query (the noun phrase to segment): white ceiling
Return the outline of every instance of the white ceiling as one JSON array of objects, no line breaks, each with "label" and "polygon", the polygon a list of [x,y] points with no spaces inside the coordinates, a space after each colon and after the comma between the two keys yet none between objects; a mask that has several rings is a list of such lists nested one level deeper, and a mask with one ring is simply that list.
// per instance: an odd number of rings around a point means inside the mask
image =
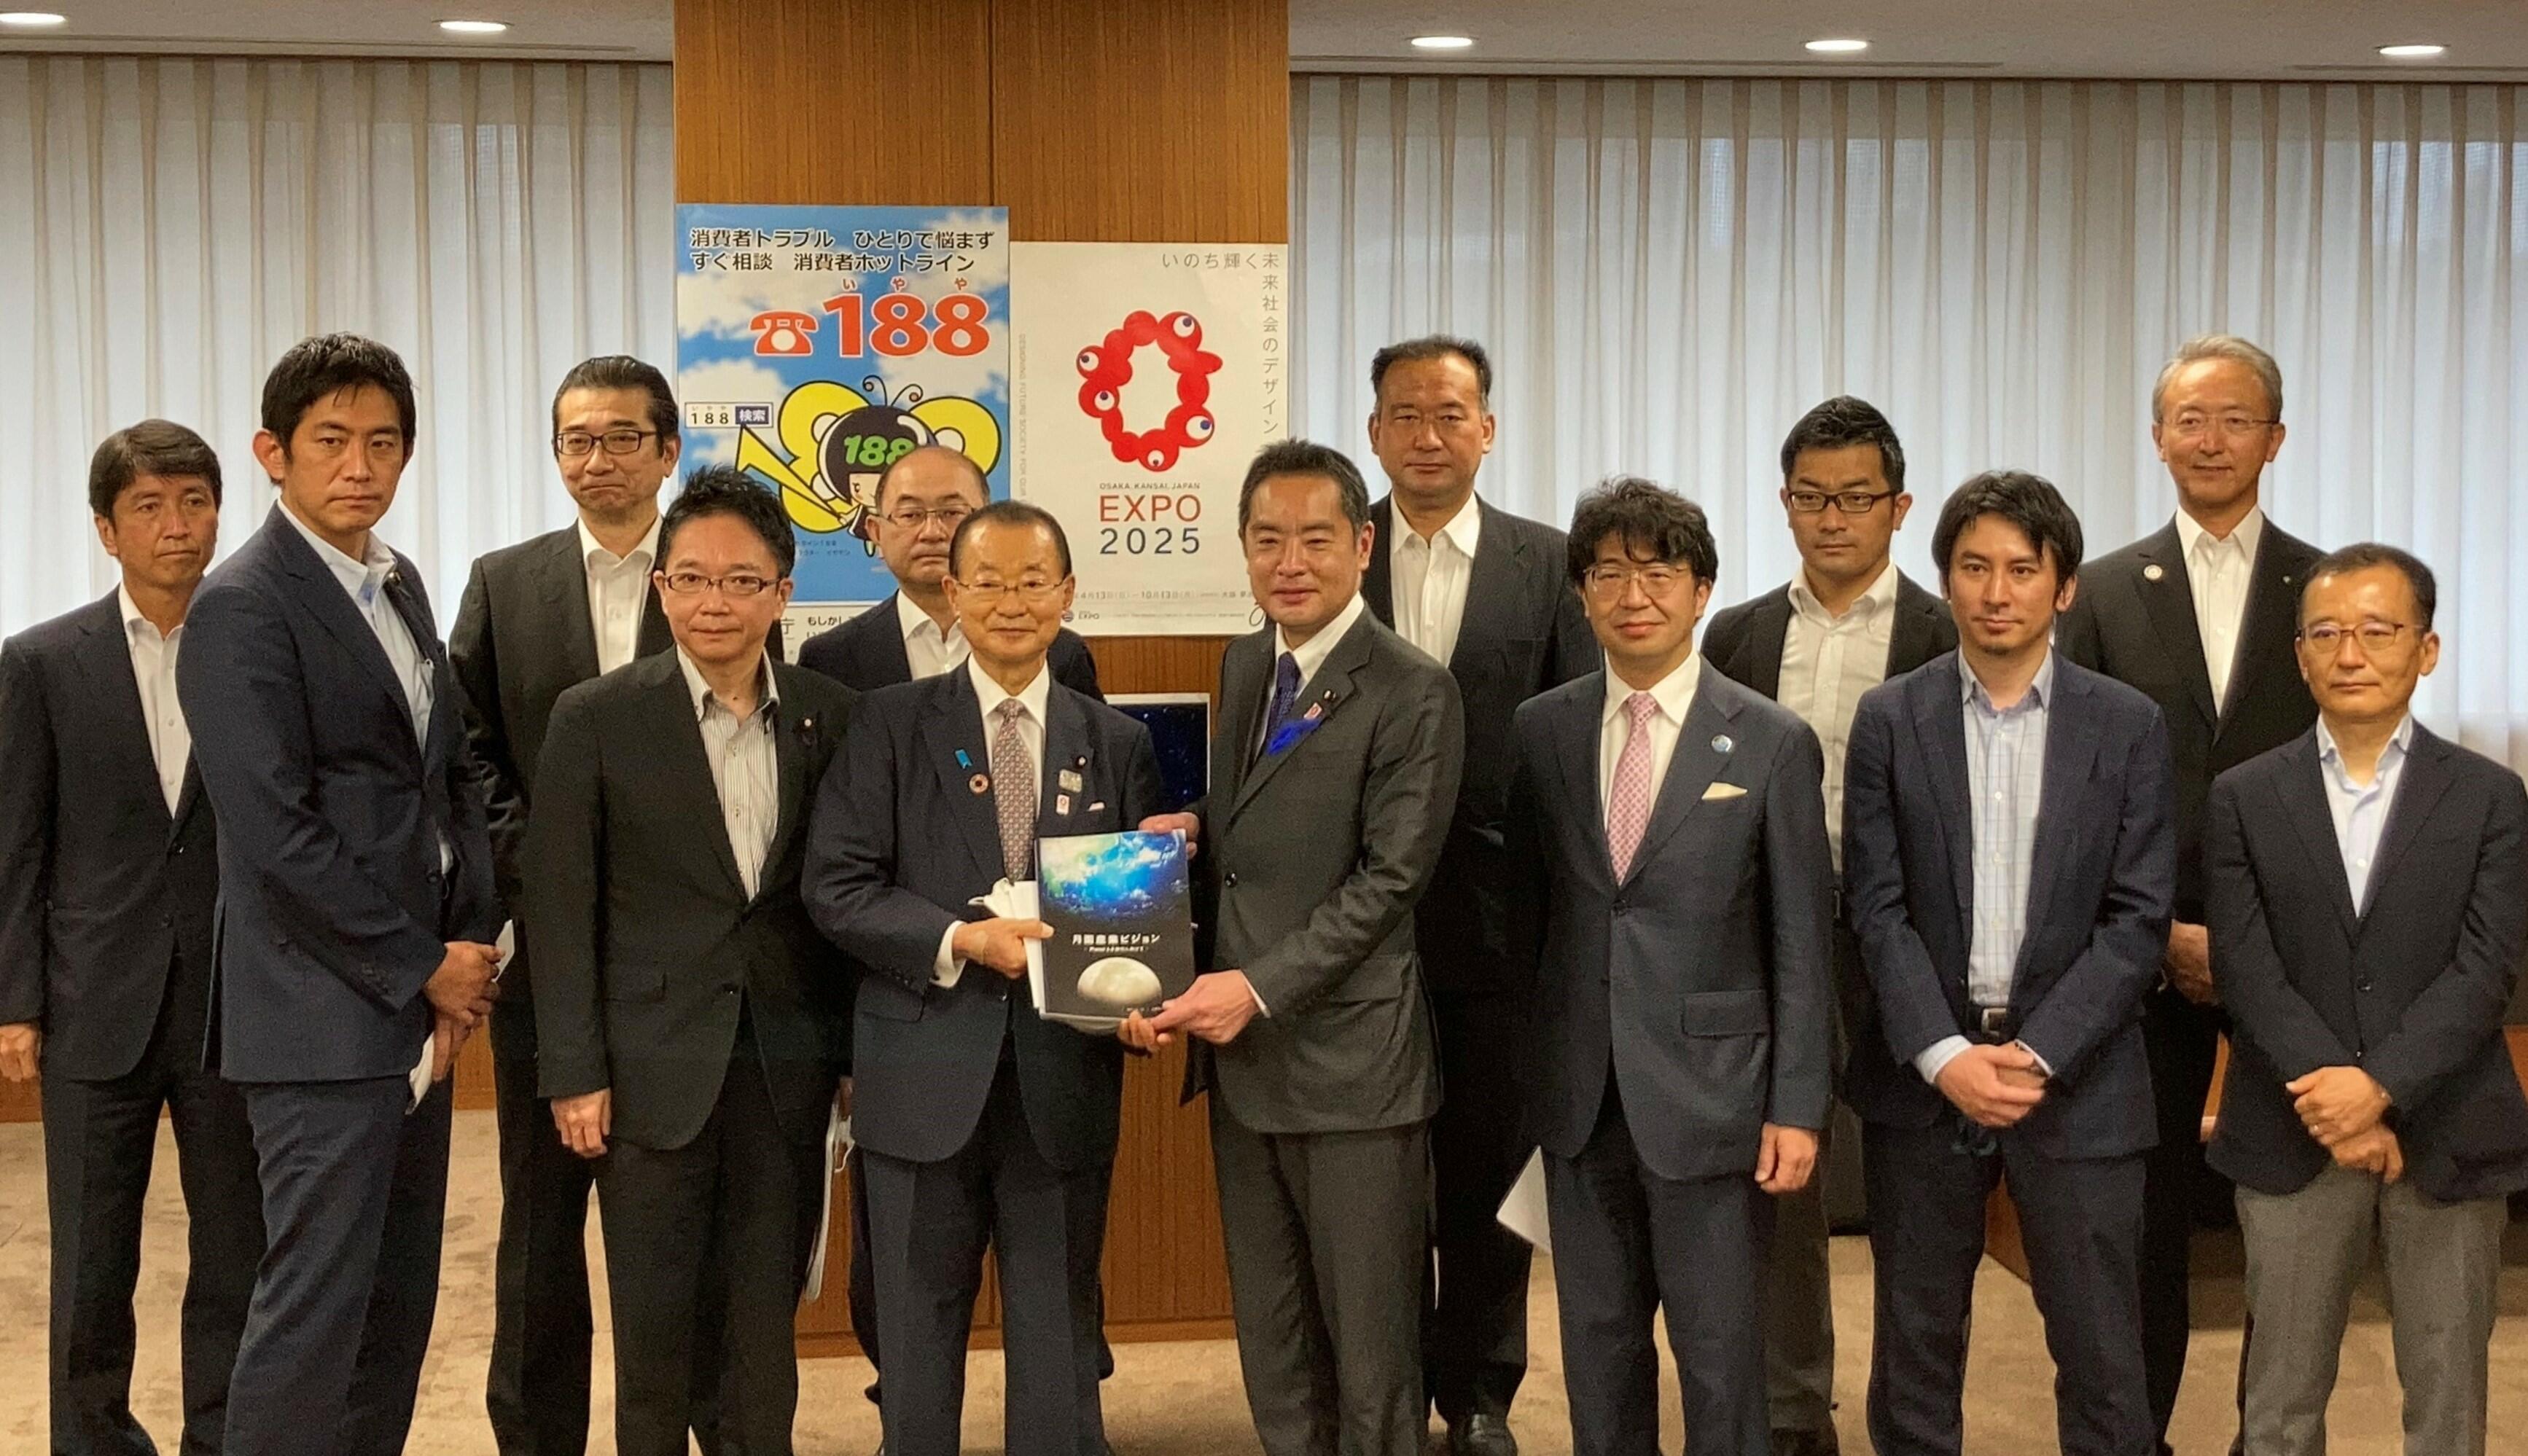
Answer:
[{"label": "white ceiling", "polygon": [[[2528,0],[1290,0],[1292,69],[1301,71],[2162,77],[2223,78],[2428,78],[2528,80]],[[363,54],[668,60],[673,43],[669,0],[3,0],[0,8],[49,8],[69,15],[70,25],[51,31],[0,30],[0,49],[201,53]],[[2379,43],[2434,39],[2451,48],[2440,61],[2396,64],[2374,54]],[[1821,60],[1801,49],[1805,40],[1831,35],[1867,37],[1873,47],[1857,58]],[[444,17],[508,21],[508,33],[475,40],[446,35],[434,24]],[[1407,46],[1413,34],[1472,34],[1476,47],[1445,56]]]}]

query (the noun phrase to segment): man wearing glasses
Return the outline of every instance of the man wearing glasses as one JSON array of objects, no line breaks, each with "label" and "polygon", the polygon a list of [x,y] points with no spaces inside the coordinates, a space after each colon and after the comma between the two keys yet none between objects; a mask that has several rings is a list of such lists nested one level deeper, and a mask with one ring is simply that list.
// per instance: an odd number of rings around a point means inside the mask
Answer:
[{"label": "man wearing glasses", "polygon": [[[1874,406],[1852,396],[1835,396],[1806,413],[1782,444],[1783,503],[1802,566],[1787,585],[1715,614],[1705,634],[1703,654],[1719,672],[1790,708],[1814,729],[1822,746],[1825,823],[1834,864],[1840,870],[1843,785],[1850,725],[1862,695],[1888,677],[1900,675],[1956,647],[1956,627],[1941,600],[1904,576],[1890,561],[1892,538],[1910,512],[1903,448],[1891,425]],[[1834,1360],[1824,1180],[1837,1165],[1821,1155],[1818,1177],[1776,1199],[1765,1322],[1766,1390],[1772,1456],[1832,1456],[1839,1448],[1832,1413]],[[1845,1034],[1876,1035],[1856,945],[1838,905],[1833,935],[1833,977]],[[1857,1156],[1857,1137],[1842,1145]]]},{"label": "man wearing glasses", "polygon": [[[658,497],[681,457],[677,408],[663,374],[639,359],[614,354],[587,359],[564,376],[553,400],[552,448],[562,484],[577,508],[573,524],[481,557],[474,563],[449,639],[450,663],[463,692],[468,738],[488,807],[496,875],[502,902],[516,911],[523,902],[521,854],[539,759],[555,699],[566,689],[669,647],[667,619],[650,583],[660,530]],[[583,1237],[594,1166],[563,1148],[537,1088],[537,1030],[532,967],[522,924],[502,983],[507,1014],[495,1013],[492,1033],[502,1208],[496,1260],[494,1336],[486,1389],[488,1415],[500,1456],[578,1456],[585,1449],[590,1408],[592,1315]],[[710,1452],[716,1449],[714,1375],[698,1379],[694,1427]],[[714,1373],[720,1361],[711,1353],[699,1367]],[[716,1323],[703,1336],[715,1349]]]},{"label": "man wearing glasses", "polygon": [[2143,1006],[2160,1140],[2148,1160],[2141,1270],[2144,1341],[2152,1418],[2163,1455],[2188,1345],[2189,1245],[2203,1166],[2201,1122],[2224,1019],[2211,978],[2203,869],[2204,806],[2218,774],[2307,733],[2317,710],[2292,657],[2297,598],[2320,551],[2275,527],[2260,509],[2260,478],[2284,442],[2281,375],[2270,354],[2242,338],[2216,335],[2190,339],[2165,365],[2152,394],[2152,436],[2178,491],[2179,510],[2170,525],[2087,567],[2079,598],[2062,619],[2058,645],[2064,656],[2140,689],[2157,702],[2168,728],[2176,785],[2178,862],[2174,914],[2161,981]]},{"label": "man wearing glasses", "polygon": [[787,1452],[798,1394],[792,1328],[800,1272],[823,1199],[823,1137],[848,1052],[852,966],[812,925],[800,894],[807,811],[844,732],[850,690],[770,657],[766,641],[790,596],[796,538],[776,495],[736,470],[717,466],[695,473],[660,521],[656,576],[674,648],[570,689],[555,702],[538,771],[537,801],[524,845],[524,928],[537,970],[538,1079],[562,1144],[581,1159],[598,1160],[614,1351],[616,1449],[626,1456],[684,1456],[693,1389],[718,1378],[711,1336],[723,1327],[729,1351],[718,1424],[723,1439],[750,1452]]}]

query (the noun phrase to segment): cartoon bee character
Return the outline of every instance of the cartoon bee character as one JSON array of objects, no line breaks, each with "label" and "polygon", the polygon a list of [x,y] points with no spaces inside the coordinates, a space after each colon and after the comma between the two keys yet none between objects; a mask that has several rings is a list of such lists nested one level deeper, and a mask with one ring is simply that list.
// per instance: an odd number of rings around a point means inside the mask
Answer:
[{"label": "cartoon bee character", "polygon": [[876,482],[886,467],[914,448],[936,443],[965,453],[987,476],[1000,457],[1003,432],[988,409],[974,400],[955,396],[925,397],[918,385],[908,385],[889,397],[882,380],[871,375],[858,391],[836,382],[816,381],[800,386],[784,399],[776,418],[777,442],[751,428],[741,432],[736,463],[775,485],[794,523],[803,531],[822,535],[845,530],[862,541],[867,554],[875,555]]}]

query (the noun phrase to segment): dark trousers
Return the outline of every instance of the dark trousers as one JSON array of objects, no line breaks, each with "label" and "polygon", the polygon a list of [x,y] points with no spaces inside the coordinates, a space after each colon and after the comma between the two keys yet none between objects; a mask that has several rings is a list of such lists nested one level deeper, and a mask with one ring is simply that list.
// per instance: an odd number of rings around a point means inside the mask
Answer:
[{"label": "dark trousers", "polygon": [[1096,1456],[1105,1444],[1098,1386],[1099,1286],[1109,1169],[1058,1169],[1036,1147],[1027,1121],[1015,1062],[1006,1043],[977,1127],[965,1146],[945,1160],[921,1164],[863,1149],[879,1330],[891,1358],[882,1410],[888,1456],[953,1456],[959,1451],[969,1336],[987,1245],[996,1259],[1002,1305],[1006,1381],[1003,1447],[1012,1456]]},{"label": "dark trousers", "polygon": [[1663,1178],[1641,1165],[1611,1074],[1598,1122],[1578,1158],[1545,1157],[1574,1456],[1659,1456],[1659,1395],[1653,1322],[1663,1309],[1680,1382],[1687,1447],[1699,1456],[1764,1456],[1769,1448],[1763,1329],[1766,1297],[1763,1276],[1774,1209],[1750,1172],[1683,1180]]},{"label": "dark trousers", "polygon": [[241,1084],[257,1154],[267,1243],[230,1387],[226,1456],[394,1456],[403,1450],[435,1315],[445,1208],[451,1107],[450,1083],[442,1082],[414,1109],[406,1078],[389,1077],[341,1082]]},{"label": "dark trousers", "polygon": [[717,1390],[717,1430],[724,1449],[754,1456],[788,1456],[798,1400],[794,1323],[801,1276],[823,1193],[823,1121],[794,1115],[786,1127],[776,1117],[754,1039],[743,1023],[715,1107],[695,1138],[677,1149],[652,1149],[617,1137],[598,1171],[601,1222],[608,1269],[616,1387],[616,1449],[623,1456],[684,1456],[697,1410]]},{"label": "dark trousers", "polygon": [[1869,1427],[1877,1456],[1957,1456],[1961,1452],[1968,1326],[1975,1277],[1984,1247],[1987,1201],[1996,1184],[2006,1179],[2024,1235],[2032,1291],[2055,1364],[2059,1447],[2064,1456],[2148,1456],[2153,1448],[2142,1367],[2135,1257],[2140,1235],[2143,1174],[2141,1154],[2088,1161],[2048,1158],[2012,1131],[2000,1134],[1998,1152],[1979,1156],[1961,1150],[1960,1118],[1950,1113],[1928,1128],[1864,1124],[1874,1274],[1875,1324],[1869,1390]]},{"label": "dark trousers", "polygon": [[2190,1244],[2199,1186],[2206,1177],[2200,1122],[2217,1058],[2217,1043],[2225,1019],[2217,1010],[2195,1006],[2171,988],[2161,988],[2145,1001],[2143,1027],[2152,1079],[2159,1142],[2144,1158],[2145,1194],[2139,1262],[2141,1323],[2149,1410],[2158,1451],[2167,1452],[2165,1433],[2173,1413],[2186,1366],[2190,1332]]},{"label": "dark trousers", "polygon": [[137,1066],[124,1077],[93,1082],[47,1075],[41,1095],[51,1244],[50,1324],[50,1430],[55,1456],[148,1456],[156,1447],[130,1412],[129,1395],[136,1334],[132,1304],[140,1267],[141,1227],[162,1108],[170,1112],[187,1219],[188,1265],[180,1317],[184,1414],[182,1449],[188,1456],[215,1456],[224,1442],[230,1380],[264,1247],[261,1194],[245,1104],[236,1088],[201,1069],[198,1017],[189,1037],[172,1031],[164,1014]]},{"label": "dark trousers", "polygon": [[[533,1004],[519,999],[496,1010],[491,1022],[501,1203],[496,1260],[494,1335],[487,1373],[486,1407],[500,1456],[582,1456],[586,1448],[591,1407],[592,1310],[585,1247],[588,1206],[600,1162],[579,1157],[561,1142],[547,1100],[536,1095],[536,1045]],[[716,1278],[718,1261],[704,1261],[708,1287],[698,1327],[691,1425],[707,1456],[720,1456],[717,1422],[725,1300]]]},{"label": "dark trousers", "polygon": [[1421,1322],[1424,1379],[1431,1402],[1451,1427],[1478,1413],[1506,1418],[1527,1367],[1527,1303],[1532,1248],[1499,1222],[1497,1213],[1532,1151],[1520,1128],[1516,1072],[1527,1022],[1523,996],[1435,1000],[1435,1026],[1447,1099],[1429,1125],[1435,1190],[1434,1248],[1436,1274]]}]

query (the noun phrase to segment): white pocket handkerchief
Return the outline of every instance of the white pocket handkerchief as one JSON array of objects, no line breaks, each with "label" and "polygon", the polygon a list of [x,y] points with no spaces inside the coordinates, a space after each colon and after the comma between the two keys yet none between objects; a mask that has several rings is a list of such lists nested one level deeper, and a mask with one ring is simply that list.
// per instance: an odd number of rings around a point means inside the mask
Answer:
[{"label": "white pocket handkerchief", "polygon": [[1749,792],[1745,787],[1722,782],[1715,782],[1708,786],[1702,797],[1705,802],[1728,800],[1743,797]]}]

